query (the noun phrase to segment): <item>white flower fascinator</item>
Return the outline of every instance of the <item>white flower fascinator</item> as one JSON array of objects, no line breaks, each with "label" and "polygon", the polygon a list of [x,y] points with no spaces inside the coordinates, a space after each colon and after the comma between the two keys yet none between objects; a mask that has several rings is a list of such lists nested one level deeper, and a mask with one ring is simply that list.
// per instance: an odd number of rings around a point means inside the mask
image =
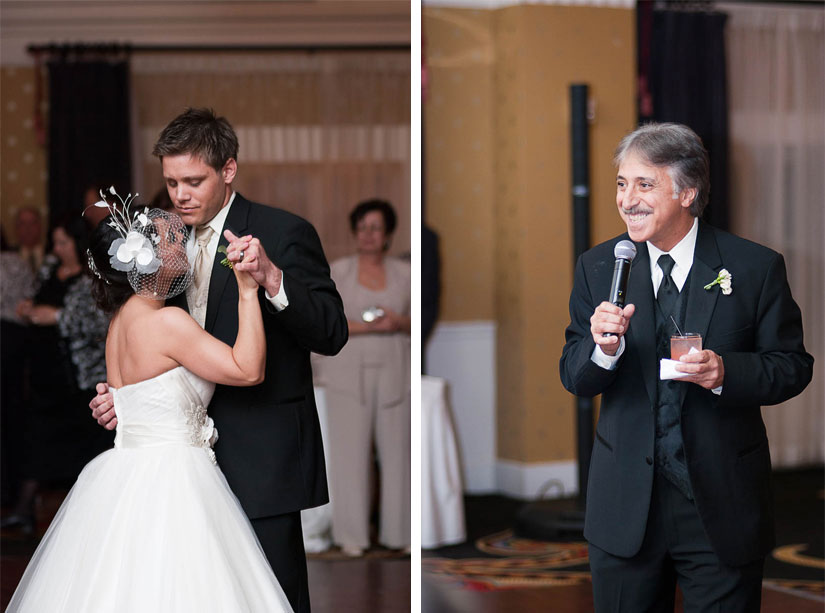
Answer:
[{"label": "white flower fascinator", "polygon": [[193,273],[187,257],[186,249],[188,230],[178,215],[163,210],[146,208],[132,213],[130,209],[138,193],[122,198],[112,186],[107,193],[118,199],[119,203],[110,204],[104,192],[100,192],[101,200],[93,206],[109,209],[110,214],[107,224],[118,232],[119,237],[113,241],[108,250],[109,262],[113,269],[126,273],[130,284],[137,294],[156,299],[165,299],[175,296],[184,291],[191,281]]}]

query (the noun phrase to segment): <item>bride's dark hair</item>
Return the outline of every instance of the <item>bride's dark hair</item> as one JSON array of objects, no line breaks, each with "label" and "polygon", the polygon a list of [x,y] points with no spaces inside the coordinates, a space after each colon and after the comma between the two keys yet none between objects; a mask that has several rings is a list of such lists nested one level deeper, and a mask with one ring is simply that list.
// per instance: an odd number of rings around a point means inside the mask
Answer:
[{"label": "bride's dark hair", "polygon": [[135,293],[129,282],[126,272],[118,271],[111,267],[108,251],[112,243],[121,236],[117,230],[108,224],[112,221],[111,214],[101,221],[90,237],[89,253],[94,262],[89,262],[93,275],[93,284],[92,293],[98,306],[106,313],[112,313],[116,311]]}]

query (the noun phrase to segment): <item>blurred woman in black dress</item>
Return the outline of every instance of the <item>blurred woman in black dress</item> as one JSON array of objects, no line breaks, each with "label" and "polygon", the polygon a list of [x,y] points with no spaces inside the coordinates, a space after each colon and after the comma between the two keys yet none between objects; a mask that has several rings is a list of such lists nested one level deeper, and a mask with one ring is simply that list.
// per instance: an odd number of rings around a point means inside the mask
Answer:
[{"label": "blurred woman in black dress", "polygon": [[[94,383],[105,379],[104,342],[108,326],[108,317],[97,309],[91,294],[91,281],[86,261],[87,233],[84,221],[78,216],[64,219],[54,225],[50,233],[52,249],[39,273],[40,287],[32,299],[21,301],[17,308],[18,316],[28,323],[28,347],[32,360],[23,457],[19,458],[24,479],[13,514],[1,521],[3,527],[19,526],[24,532],[32,532],[34,525],[34,500],[41,486],[67,487],[75,480],[80,470],[91,458],[112,445],[113,433],[100,428],[88,416],[88,401],[94,394]],[[38,380],[49,380],[49,385],[39,385]]]}]

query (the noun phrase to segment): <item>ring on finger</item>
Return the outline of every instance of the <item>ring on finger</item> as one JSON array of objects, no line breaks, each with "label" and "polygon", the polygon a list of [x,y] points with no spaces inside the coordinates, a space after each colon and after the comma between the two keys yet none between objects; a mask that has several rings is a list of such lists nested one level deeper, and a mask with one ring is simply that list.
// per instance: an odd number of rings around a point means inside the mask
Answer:
[{"label": "ring on finger", "polygon": [[239,254],[239,261],[242,261],[244,258],[245,253],[242,249]]}]

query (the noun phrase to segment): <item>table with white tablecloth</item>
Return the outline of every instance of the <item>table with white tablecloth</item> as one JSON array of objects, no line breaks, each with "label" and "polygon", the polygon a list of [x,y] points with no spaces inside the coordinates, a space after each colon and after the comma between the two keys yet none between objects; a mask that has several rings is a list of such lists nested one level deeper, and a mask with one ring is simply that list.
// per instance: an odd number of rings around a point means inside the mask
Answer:
[{"label": "table with white tablecloth", "polygon": [[433,548],[463,542],[466,538],[461,471],[457,442],[447,396],[447,381],[441,378],[423,375],[421,381],[421,511],[422,515],[421,538],[421,548]]}]

